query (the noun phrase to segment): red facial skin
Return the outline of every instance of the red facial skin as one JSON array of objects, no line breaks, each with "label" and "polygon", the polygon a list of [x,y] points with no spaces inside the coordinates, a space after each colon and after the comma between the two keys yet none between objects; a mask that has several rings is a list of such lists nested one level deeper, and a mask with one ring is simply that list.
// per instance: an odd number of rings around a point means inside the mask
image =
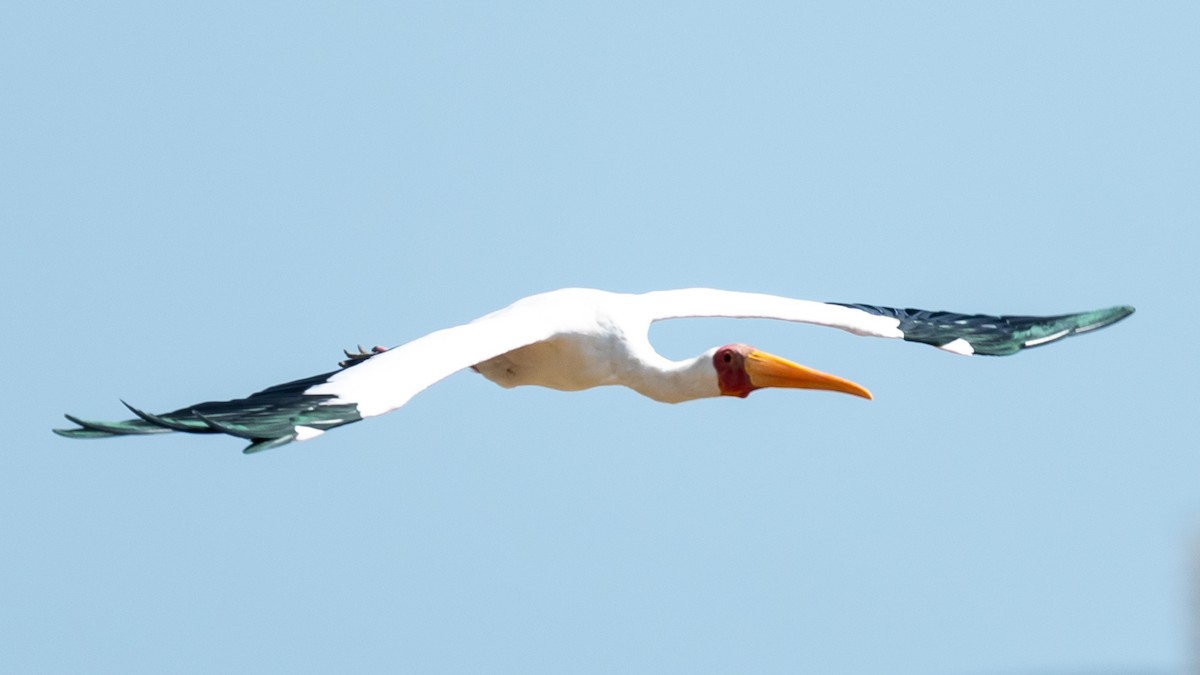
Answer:
[{"label": "red facial skin", "polygon": [[722,395],[744,398],[753,391],[760,388],[753,385],[745,369],[745,357],[755,349],[746,344],[730,344],[720,348],[714,353],[713,364],[717,372],[719,389]]}]

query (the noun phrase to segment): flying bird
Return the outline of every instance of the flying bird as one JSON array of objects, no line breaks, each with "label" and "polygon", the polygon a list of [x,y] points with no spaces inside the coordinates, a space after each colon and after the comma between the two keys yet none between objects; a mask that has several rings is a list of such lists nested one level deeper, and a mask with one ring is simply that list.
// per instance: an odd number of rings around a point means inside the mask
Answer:
[{"label": "flying bird", "polygon": [[248,440],[247,454],[313,438],[331,429],[400,408],[421,391],[459,370],[470,368],[504,388],[531,384],[570,392],[605,385],[623,385],[657,401],[672,403],[718,396],[744,397],[758,389],[772,387],[827,390],[872,399],[867,389],[851,381],[801,365],[743,344],[726,344],[678,362],[661,356],[650,344],[647,332],[654,321],[688,317],[763,318],[828,326],[859,335],[924,343],[955,354],[1006,355],[1107,326],[1133,314],[1134,307],[1118,306],[1096,311],[1052,316],[998,316],[894,308],[863,304],[826,303],[762,294],[697,288],[629,294],[573,287],[530,296],[466,324],[439,330],[397,347],[347,352],[338,370],[274,386],[240,399],[199,403],[156,415],[125,404],[137,418],[116,422],[100,422],[65,416],[79,427],[53,430],[63,436],[80,439],[169,432],[220,433]]}]

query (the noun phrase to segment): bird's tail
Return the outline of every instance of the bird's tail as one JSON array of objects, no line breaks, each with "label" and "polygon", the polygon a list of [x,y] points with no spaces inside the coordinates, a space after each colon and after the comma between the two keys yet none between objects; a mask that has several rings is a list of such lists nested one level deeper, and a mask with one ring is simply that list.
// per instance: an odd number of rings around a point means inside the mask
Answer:
[{"label": "bird's tail", "polygon": [[57,434],[71,438],[91,438],[175,432],[200,433],[222,433],[252,441],[242,452],[252,453],[280,446],[295,440],[303,440],[320,434],[329,429],[362,420],[354,404],[330,403],[334,396],[304,394],[306,390],[329,379],[334,373],[324,374],[274,386],[241,399],[201,403],[162,414],[151,414],[124,403],[138,417],[124,421],[106,422],[86,420],[70,415],[65,416],[79,428],[52,430]]}]

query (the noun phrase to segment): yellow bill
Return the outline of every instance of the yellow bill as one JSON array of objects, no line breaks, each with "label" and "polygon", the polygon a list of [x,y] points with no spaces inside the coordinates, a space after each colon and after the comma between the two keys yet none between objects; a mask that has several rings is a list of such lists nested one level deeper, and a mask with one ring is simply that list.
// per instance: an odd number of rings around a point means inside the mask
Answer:
[{"label": "yellow bill", "polygon": [[786,359],[761,351],[753,350],[745,358],[745,369],[754,387],[768,387],[813,389],[840,392],[873,400],[872,394],[865,388],[849,380],[800,365]]}]

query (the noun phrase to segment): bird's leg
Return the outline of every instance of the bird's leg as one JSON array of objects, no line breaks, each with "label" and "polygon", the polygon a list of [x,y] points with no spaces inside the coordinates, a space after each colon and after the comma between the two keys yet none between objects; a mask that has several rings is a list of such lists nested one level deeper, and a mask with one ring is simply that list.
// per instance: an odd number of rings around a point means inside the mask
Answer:
[{"label": "bird's leg", "polygon": [[358,344],[358,353],[352,353],[347,350],[342,350],[348,359],[339,362],[339,366],[344,369],[365,361],[372,357],[387,351],[388,347],[376,346],[369,351],[364,350],[362,346]]}]

